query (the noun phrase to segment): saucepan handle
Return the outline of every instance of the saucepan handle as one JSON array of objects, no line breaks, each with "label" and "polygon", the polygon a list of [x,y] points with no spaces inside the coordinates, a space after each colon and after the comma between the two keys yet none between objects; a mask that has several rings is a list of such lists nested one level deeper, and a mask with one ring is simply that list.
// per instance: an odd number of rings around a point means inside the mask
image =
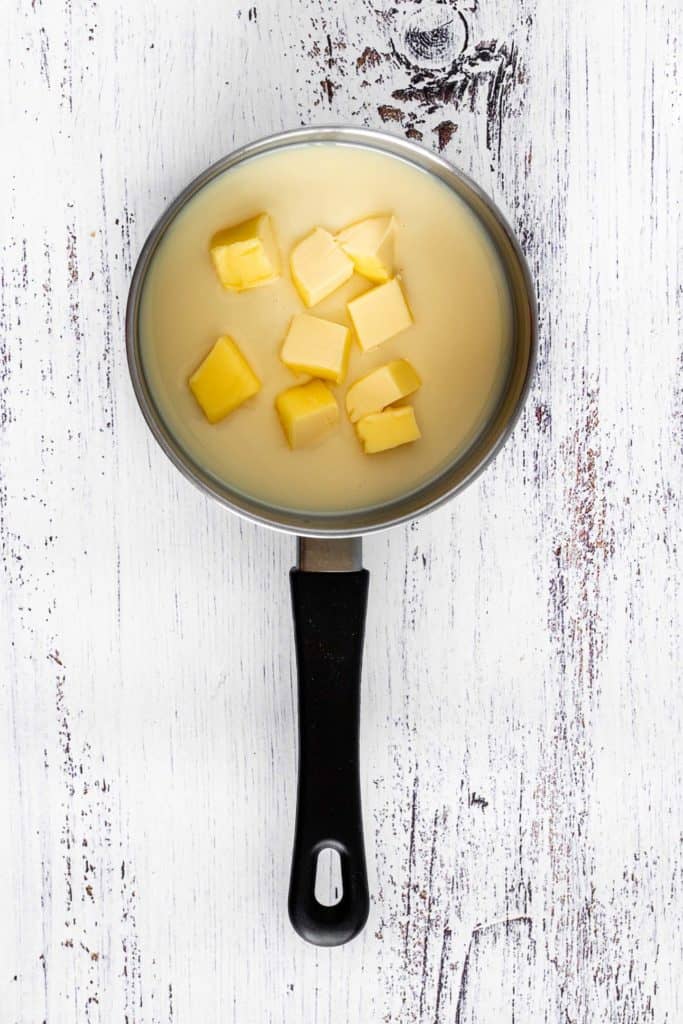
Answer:
[{"label": "saucepan handle", "polygon": [[[299,756],[297,810],[289,898],[289,915],[296,932],[307,941],[322,946],[335,946],[349,941],[362,929],[368,916],[369,899],[362,824],[359,767],[359,719],[361,664],[369,575],[362,567],[348,571],[308,571],[303,567],[290,572],[298,674]],[[340,861],[341,890],[334,905],[325,905],[316,898],[316,873],[321,852],[331,849]]]}]

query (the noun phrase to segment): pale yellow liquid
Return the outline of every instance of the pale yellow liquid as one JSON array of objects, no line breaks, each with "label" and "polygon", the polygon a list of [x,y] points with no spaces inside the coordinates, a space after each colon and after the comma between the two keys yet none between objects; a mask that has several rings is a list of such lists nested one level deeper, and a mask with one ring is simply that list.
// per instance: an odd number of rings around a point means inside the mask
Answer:
[{"label": "pale yellow liquid", "polygon": [[[500,398],[511,356],[510,298],[501,265],[482,226],[463,201],[432,176],[399,159],[356,147],[326,143],[295,147],[252,160],[216,178],[191,201],[166,232],[153,259],[143,293],[140,324],[144,370],[155,401],[169,429],[193,460],[222,482],[266,504],[298,511],[327,513],[376,506],[414,490],[438,474],[473,442]],[[274,408],[275,395],[298,380],[279,360],[279,352],[292,315],[304,309],[290,278],[288,257],[292,246],[318,224],[334,232],[364,217],[392,212],[396,219],[395,260],[414,318],[414,326],[365,355],[354,340],[346,379],[335,391],[341,409],[340,425],[314,446],[290,452]],[[423,439],[382,454],[365,456],[345,412],[344,397],[349,384],[376,367],[400,356],[410,360],[422,377],[423,387],[407,401],[413,404]],[[208,247],[213,232],[264,211],[270,213],[279,242],[283,273],[280,281],[242,293],[223,290],[211,264]],[[217,425],[208,423],[186,384],[189,377],[221,334],[231,334],[263,383],[260,393]],[[372,285],[356,274],[348,283],[309,312],[350,325],[345,303]]]}]

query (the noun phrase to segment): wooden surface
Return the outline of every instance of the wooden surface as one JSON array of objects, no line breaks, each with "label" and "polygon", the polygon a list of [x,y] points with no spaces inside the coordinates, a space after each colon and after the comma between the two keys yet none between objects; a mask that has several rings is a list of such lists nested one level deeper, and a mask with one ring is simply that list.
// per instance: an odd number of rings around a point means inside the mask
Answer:
[{"label": "wooden surface", "polygon": [[[371,2],[176,0],[10,0],[4,5],[0,411],[0,636],[0,1021],[4,1024],[151,1024],[157,1022],[287,1024],[681,1022],[683,888],[681,626],[681,450],[680,247],[681,129],[676,57],[681,15],[675,0]],[[365,544],[372,576],[362,724],[363,785],[372,903],[369,927],[351,946],[331,951],[307,947],[291,932],[285,909],[295,792],[294,687],[287,576],[294,554],[291,540],[239,523],[182,480],[153,443],[135,406],[124,358],[123,315],[132,265],[148,231],[168,200],[209,162],[258,135],[310,122],[378,125],[443,151],[491,192],[519,231],[536,280],[540,304],[540,363],[528,408],[506,449],[482,479],[446,510]]]}]

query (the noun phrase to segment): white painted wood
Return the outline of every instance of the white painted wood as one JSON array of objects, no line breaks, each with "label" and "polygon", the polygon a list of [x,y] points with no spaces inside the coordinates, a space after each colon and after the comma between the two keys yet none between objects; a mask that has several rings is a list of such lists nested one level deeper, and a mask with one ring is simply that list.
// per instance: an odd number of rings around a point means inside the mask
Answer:
[{"label": "white painted wood", "polygon": [[[246,1024],[377,1022],[677,1022],[682,1019],[681,612],[680,88],[676,63],[678,7],[674,0],[451,3],[226,2],[11,0],[5,6],[1,101],[4,132],[0,393],[0,614],[0,878],[0,1019],[3,1024],[228,1021]],[[307,948],[290,930],[285,910],[295,785],[294,689],[287,582],[293,543],[228,517],[178,477],[148,436],[128,385],[122,319],[133,260],[164,204],[206,164],[257,135],[308,122],[362,122],[421,137],[474,175],[506,209],[529,254],[541,301],[541,359],[528,410],[497,464],[450,508],[366,543],[374,594],[368,622],[362,737],[372,911],[364,936],[341,950]]]}]

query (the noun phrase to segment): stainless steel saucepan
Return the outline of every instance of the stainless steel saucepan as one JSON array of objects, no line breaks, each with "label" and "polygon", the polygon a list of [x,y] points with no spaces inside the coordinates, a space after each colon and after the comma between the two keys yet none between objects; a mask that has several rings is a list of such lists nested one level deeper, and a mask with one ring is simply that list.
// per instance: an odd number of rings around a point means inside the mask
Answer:
[{"label": "stainless steel saucepan", "polygon": [[[358,750],[361,662],[369,574],[362,567],[362,535],[404,523],[443,504],[473,481],[498,452],[510,434],[527,394],[535,361],[537,342],[536,306],[530,274],[518,242],[496,205],[467,177],[438,156],[409,141],[366,129],[328,127],[299,129],[266,138],[239,149],[204,171],[173,201],[152,230],[142,250],[132,280],[126,318],[127,353],[133,387],[146,422],[167,456],[188,479],[231,511],[257,523],[298,536],[298,563],[291,576],[298,678],[299,742],[298,794],[288,911],[294,928],[306,940],[321,945],[337,945],[352,939],[366,924],[369,902],[362,824]],[[139,322],[140,303],[148,268],[165,231],[185,206],[208,182],[247,159],[286,148],[322,142],[368,149],[400,158],[435,176],[460,196],[477,216],[497,250],[506,275],[513,308],[513,357],[502,397],[473,444],[439,476],[417,491],[374,509],[315,515],[273,509],[232,489],[228,481],[218,482],[190,457],[166,426],[155,404],[142,365]],[[338,854],[341,868],[341,899],[333,906],[322,905],[315,896],[316,867],[321,852],[332,850]]]}]

